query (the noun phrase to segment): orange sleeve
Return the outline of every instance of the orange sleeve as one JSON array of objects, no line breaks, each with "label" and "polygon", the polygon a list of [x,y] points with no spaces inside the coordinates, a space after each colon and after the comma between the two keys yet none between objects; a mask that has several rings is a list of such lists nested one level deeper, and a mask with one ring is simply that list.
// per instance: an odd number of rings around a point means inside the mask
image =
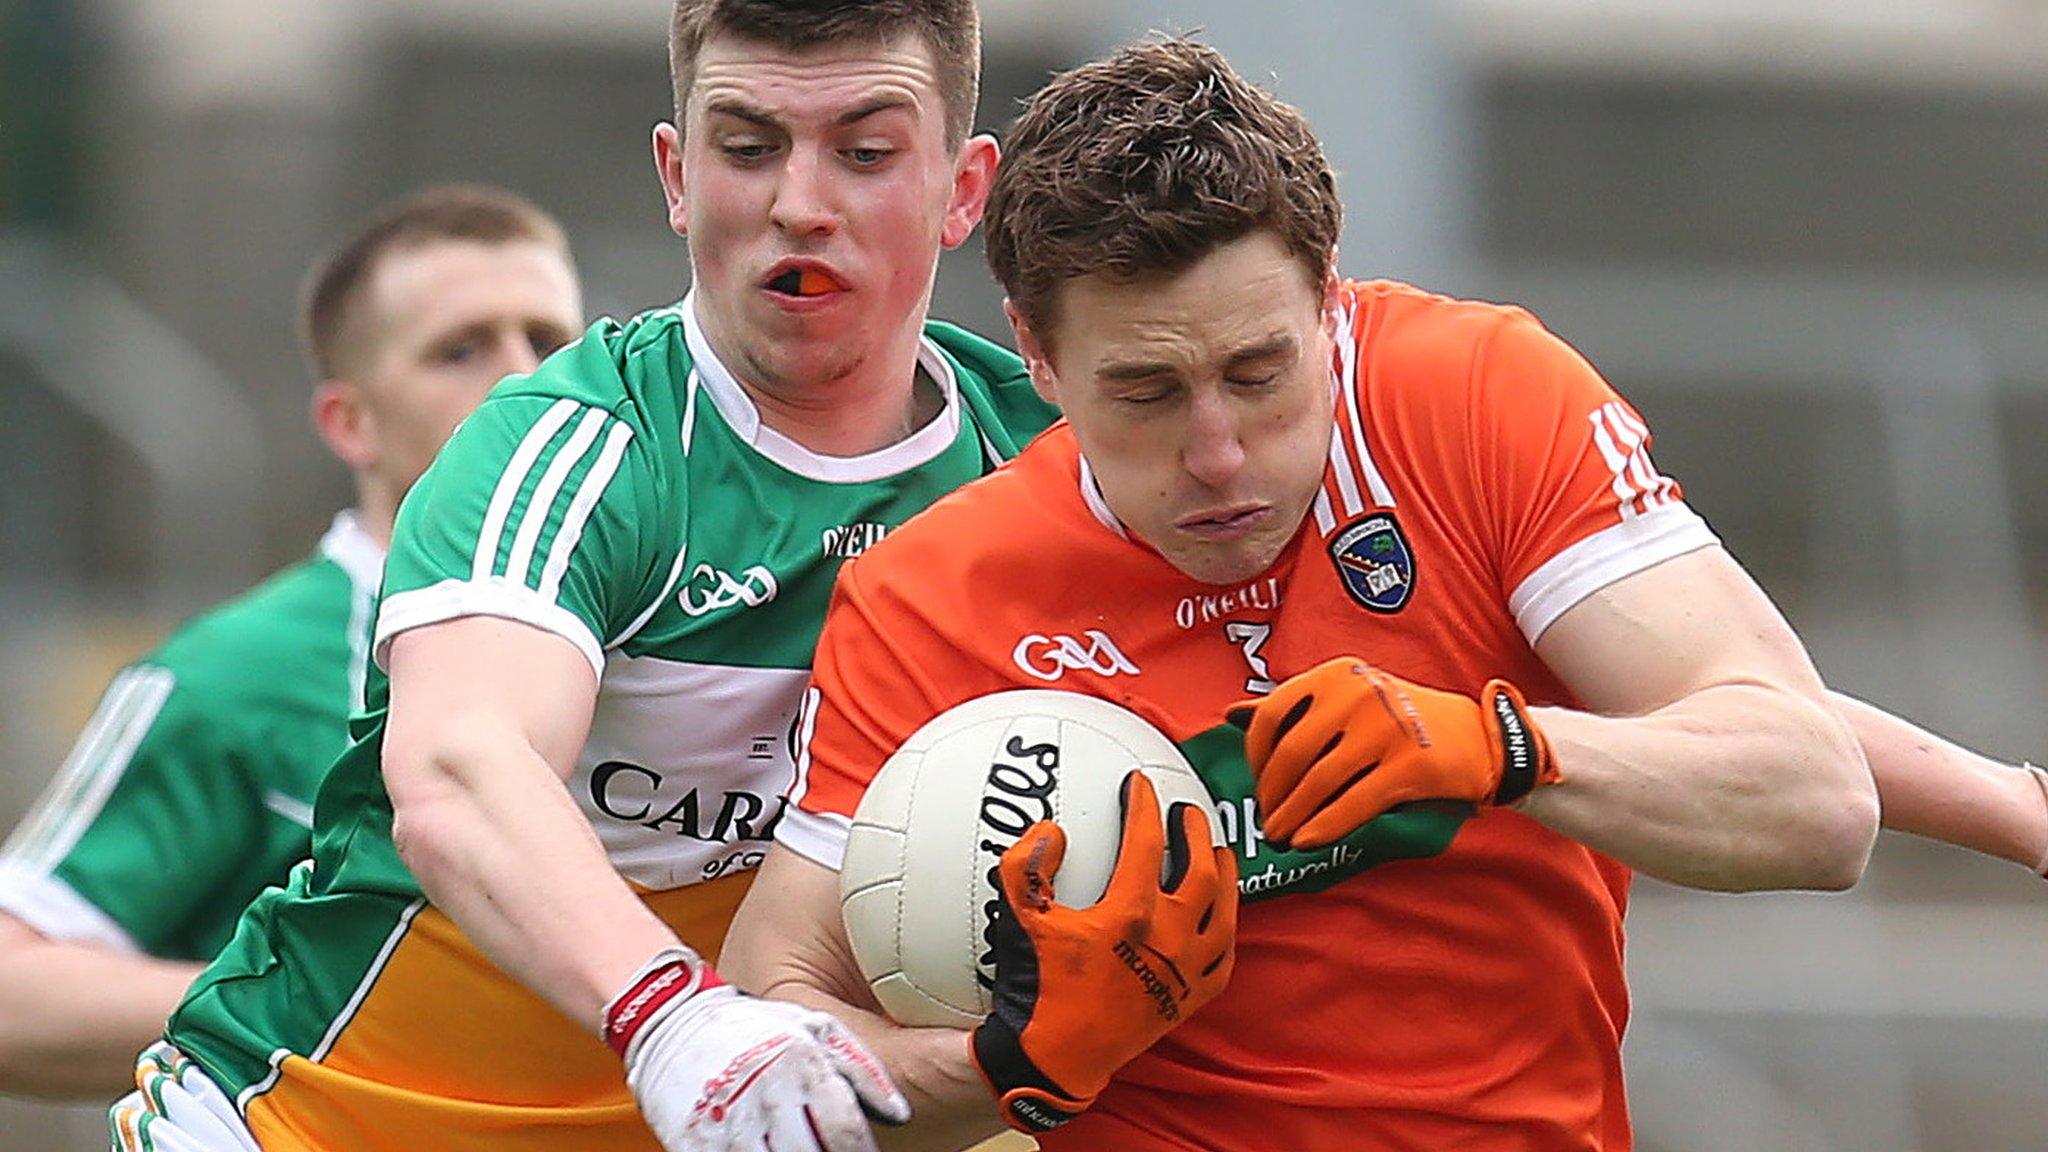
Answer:
[{"label": "orange sleeve", "polygon": [[1646,422],[1579,353],[1522,310],[1509,310],[1478,348],[1472,364],[1465,420],[1471,421],[1469,498],[1489,535],[1501,584],[1520,628],[1532,644],[1565,611],[1602,587],[1684,552],[1715,543],[1711,529],[1685,505],[1679,484],[1658,471],[1650,456],[1651,436]]},{"label": "orange sleeve", "polygon": [[925,722],[958,701],[957,691],[940,687],[964,672],[962,655],[941,641],[902,597],[869,594],[862,579],[869,556],[847,561],[837,578],[813,664],[812,681],[798,722],[797,777],[791,804],[777,830],[777,840],[808,858],[836,869],[841,862],[849,822],[864,792],[886,759]]}]

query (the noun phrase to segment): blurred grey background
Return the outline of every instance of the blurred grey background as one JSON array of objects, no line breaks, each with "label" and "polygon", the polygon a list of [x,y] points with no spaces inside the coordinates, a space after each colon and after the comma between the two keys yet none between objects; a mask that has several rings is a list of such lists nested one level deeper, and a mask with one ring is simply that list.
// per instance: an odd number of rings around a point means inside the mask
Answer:
[{"label": "blurred grey background", "polygon": [[[2017,0],[982,0],[989,33],[984,123],[994,129],[1046,74],[1150,28],[1196,29],[1309,113],[1338,165],[1349,213],[1343,268],[1529,306],[1587,354],[1651,419],[1659,462],[1789,613],[1831,680],[1999,756],[2046,755],[2040,570],[2048,547],[2048,459],[2033,450],[2048,406],[2048,2]],[[668,106],[661,0],[0,0],[0,828],[11,824],[53,771],[107,677],[185,615],[307,552],[348,487],[306,426],[309,385],[291,334],[298,280],[308,261],[380,200],[436,179],[494,180],[530,194],[567,223],[596,312],[625,314],[681,296],[687,253],[664,227],[646,139]],[[1850,895],[1709,897],[1641,882],[1630,921],[1637,1009],[1627,1059],[1645,1152],[1988,1152],[2048,1145],[2048,888],[2019,869],[1888,837],[1866,881]],[[105,1147],[97,1116],[0,1101],[0,1150]],[[938,313],[999,333],[999,303],[971,246],[942,269]]]}]

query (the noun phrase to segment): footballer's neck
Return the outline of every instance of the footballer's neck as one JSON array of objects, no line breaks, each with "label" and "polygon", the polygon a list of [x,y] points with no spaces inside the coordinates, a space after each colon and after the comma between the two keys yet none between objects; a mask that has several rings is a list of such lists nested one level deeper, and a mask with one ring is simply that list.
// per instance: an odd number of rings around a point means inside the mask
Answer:
[{"label": "footballer's neck", "polygon": [[802,371],[777,372],[770,366],[743,361],[731,367],[759,411],[763,424],[812,452],[827,456],[850,457],[881,451],[911,436],[937,416],[945,404],[942,389],[917,363],[923,326],[909,324],[892,341],[842,351],[837,357],[802,366]]},{"label": "footballer's neck", "polygon": [[358,527],[381,547],[388,550],[394,528],[396,511],[405,492],[372,473],[357,472],[354,477],[357,496],[354,506]]}]

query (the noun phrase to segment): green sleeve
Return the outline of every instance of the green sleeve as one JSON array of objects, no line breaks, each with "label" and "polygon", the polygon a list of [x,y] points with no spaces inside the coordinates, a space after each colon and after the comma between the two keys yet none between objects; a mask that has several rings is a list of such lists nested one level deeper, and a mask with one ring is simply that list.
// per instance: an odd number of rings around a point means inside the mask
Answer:
[{"label": "green sleeve", "polygon": [[604,650],[658,594],[666,568],[660,561],[655,510],[662,504],[644,442],[622,401],[623,414],[573,398],[515,390],[495,394],[464,423],[404,502],[397,518],[378,615],[374,652],[381,667],[391,638],[405,630],[460,617],[482,615],[518,620],[561,636],[576,646],[601,676]]},{"label": "green sleeve", "polygon": [[223,915],[229,919],[246,898],[283,875],[248,875],[256,863],[270,863],[265,847],[268,824],[244,766],[249,755],[203,683],[187,682],[169,667],[145,663],[128,668],[114,680],[71,754],[36,806],[8,841],[0,867],[0,905],[47,936],[178,958],[203,959],[218,942],[200,924],[231,889],[240,897]]}]

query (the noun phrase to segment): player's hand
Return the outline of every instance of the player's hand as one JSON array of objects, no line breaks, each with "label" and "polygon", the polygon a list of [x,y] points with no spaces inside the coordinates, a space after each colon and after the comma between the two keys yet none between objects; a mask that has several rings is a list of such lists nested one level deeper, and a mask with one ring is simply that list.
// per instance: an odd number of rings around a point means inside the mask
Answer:
[{"label": "player's hand", "polygon": [[696,955],[678,947],[658,955],[605,1010],[604,1037],[625,1059],[627,1080],[649,1126],[668,1152],[760,1152],[874,1152],[876,1145],[867,1117],[896,1125],[908,1121],[911,1108],[878,1061],[852,1033],[830,1016],[795,1005],[747,996],[724,984]]},{"label": "player's hand", "polygon": [[1264,836],[1279,846],[1312,850],[1333,843],[1395,806],[1418,801],[1461,801],[1476,804],[1509,804],[1560,778],[1547,739],[1529,719],[1521,693],[1502,679],[1490,681],[1477,699],[1414,684],[1355,659],[1342,656],[1283,681],[1268,697],[1231,706],[1227,716],[1246,731],[1245,752],[1255,780]]},{"label": "player's hand", "polygon": [[1123,783],[1124,826],[1116,864],[1102,899],[1088,908],[1070,908],[1054,903],[1054,877],[1067,847],[1064,832],[1048,820],[1035,824],[1000,858],[999,875],[1003,909],[994,926],[995,976],[992,1013],[972,1034],[975,1060],[1002,1105],[1006,1123],[1022,1132],[1048,1131],[1071,1119],[1093,1102],[1114,1072],[1222,991],[1233,966],[1238,893],[1235,860],[1229,848],[1212,848],[1204,813],[1191,803],[1174,803],[1162,827],[1155,790],[1142,773],[1133,771]]}]

